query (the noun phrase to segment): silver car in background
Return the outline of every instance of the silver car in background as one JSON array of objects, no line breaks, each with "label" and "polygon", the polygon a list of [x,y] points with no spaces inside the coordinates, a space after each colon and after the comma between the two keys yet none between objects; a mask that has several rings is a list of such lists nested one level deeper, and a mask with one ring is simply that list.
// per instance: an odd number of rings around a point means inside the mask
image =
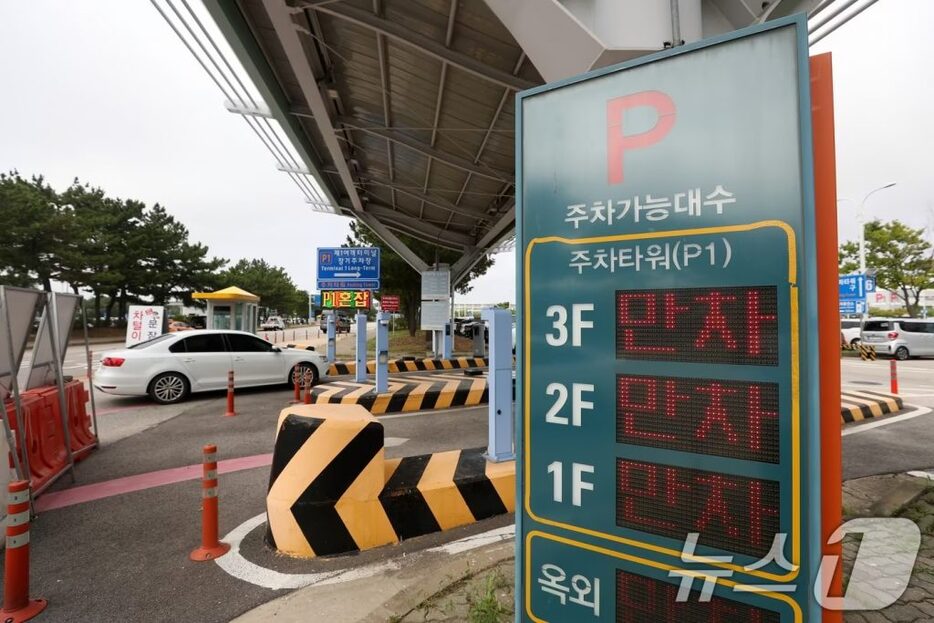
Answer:
[{"label": "silver car in background", "polygon": [[861,340],[863,344],[873,346],[878,354],[890,355],[900,360],[904,360],[910,357],[934,356],[934,320],[905,318],[872,318],[864,321],[861,333]]}]

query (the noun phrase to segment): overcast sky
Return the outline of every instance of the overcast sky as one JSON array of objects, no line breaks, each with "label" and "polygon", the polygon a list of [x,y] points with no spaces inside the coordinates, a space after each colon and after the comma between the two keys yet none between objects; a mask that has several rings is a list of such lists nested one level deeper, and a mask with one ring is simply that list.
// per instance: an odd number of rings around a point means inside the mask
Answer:
[{"label": "overcast sky", "polygon": [[[272,157],[242,120],[224,109],[223,96],[147,0],[0,0],[0,170],[45,175],[53,186],[62,190],[76,177],[104,189],[108,194],[162,204],[190,229],[192,239],[207,244],[213,254],[233,260],[258,257],[285,268],[299,287],[312,290],[315,248],[342,244],[348,231],[347,219],[312,212],[290,178],[276,170]],[[870,190],[893,181],[898,185],[874,195],[865,205],[869,217],[899,218],[917,227],[934,227],[934,178],[931,153],[934,119],[929,110],[934,98],[934,81],[930,77],[934,46],[929,30],[934,21],[934,3],[929,0],[881,0],[812,50],[834,52],[838,186],[841,239],[856,239],[855,217],[859,203]],[[514,254],[497,255],[497,266],[475,283],[474,292],[457,300],[490,303],[514,298]]]}]

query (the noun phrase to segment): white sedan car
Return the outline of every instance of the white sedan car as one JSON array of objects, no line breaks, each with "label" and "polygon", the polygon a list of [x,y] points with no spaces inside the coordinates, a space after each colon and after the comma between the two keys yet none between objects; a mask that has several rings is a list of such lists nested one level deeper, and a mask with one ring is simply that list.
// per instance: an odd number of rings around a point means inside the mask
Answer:
[{"label": "white sedan car", "polygon": [[234,370],[236,387],[243,387],[291,383],[293,373],[311,372],[314,384],[327,375],[328,365],[322,355],[314,351],[278,347],[249,333],[237,331],[199,330],[166,334],[121,350],[104,353],[94,377],[94,386],[103,392],[119,395],[148,395],[157,403],[168,404],[182,401],[192,392],[219,390],[227,387],[228,371]]}]

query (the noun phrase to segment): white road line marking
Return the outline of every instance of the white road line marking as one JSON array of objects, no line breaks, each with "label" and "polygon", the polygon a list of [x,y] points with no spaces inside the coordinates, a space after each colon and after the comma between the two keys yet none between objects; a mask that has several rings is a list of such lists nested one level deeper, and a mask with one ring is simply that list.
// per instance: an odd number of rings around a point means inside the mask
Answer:
[{"label": "white road line marking", "polygon": [[925,407],[915,407],[914,410],[907,413],[851,427],[846,429],[842,432],[842,436],[850,435],[908,420],[926,414],[931,413],[932,409]]},{"label": "white road line marking", "polygon": [[925,478],[929,480],[934,480],[934,474],[924,471],[908,471],[907,474],[914,477]]},{"label": "white road line marking", "polygon": [[515,525],[513,524],[497,529],[492,530],[478,535],[458,540],[438,547],[428,549],[429,552],[440,552],[448,554],[456,554],[485,545],[512,539],[515,537]]},{"label": "white road line marking", "polygon": [[[221,539],[231,545],[230,552],[213,561],[222,569],[233,577],[252,584],[273,590],[297,589],[312,585],[323,585],[336,584],[371,577],[384,572],[399,569],[405,560],[412,561],[415,557],[402,554],[390,560],[342,570],[305,574],[295,574],[283,573],[263,567],[245,559],[240,552],[240,543],[253,530],[265,523],[266,514],[262,513],[242,523]],[[515,526],[511,525],[461,539],[426,551],[450,554],[463,552],[491,543],[508,540],[515,534]]]},{"label": "white road line marking", "polygon": [[384,440],[384,447],[394,447],[399,446],[405,443],[410,440],[408,438],[386,437]]}]

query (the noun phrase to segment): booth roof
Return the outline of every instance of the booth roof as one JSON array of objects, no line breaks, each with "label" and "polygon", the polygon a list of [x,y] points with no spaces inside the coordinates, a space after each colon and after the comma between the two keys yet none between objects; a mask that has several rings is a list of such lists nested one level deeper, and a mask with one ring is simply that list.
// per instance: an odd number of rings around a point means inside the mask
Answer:
[{"label": "booth roof", "polygon": [[261,298],[240,288],[235,286],[231,286],[214,292],[197,292],[192,295],[195,299],[210,300],[228,300],[241,301],[258,302]]}]

